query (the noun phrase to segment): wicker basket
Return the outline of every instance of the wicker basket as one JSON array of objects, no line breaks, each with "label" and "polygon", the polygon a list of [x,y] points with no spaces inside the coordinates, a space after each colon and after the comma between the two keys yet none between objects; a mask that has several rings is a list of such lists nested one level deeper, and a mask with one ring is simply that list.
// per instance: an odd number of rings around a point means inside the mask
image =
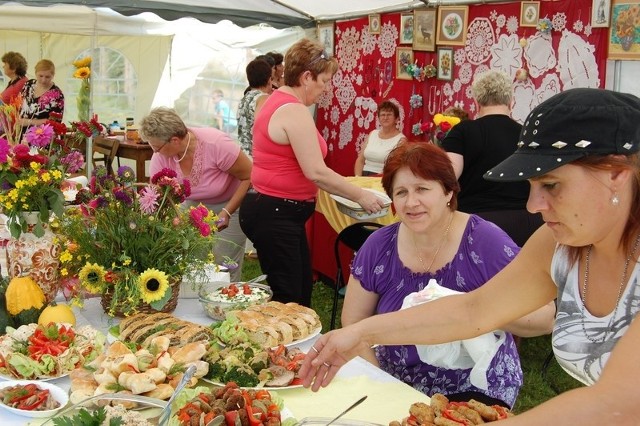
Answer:
[{"label": "wicker basket", "polygon": [[[137,310],[140,313],[145,313],[149,314],[153,313],[162,312],[167,313],[172,312],[176,309],[182,280],[182,277],[170,277],[169,282],[170,288],[172,292],[170,298],[162,309],[158,310],[149,305],[148,303],[142,302],[138,305]],[[113,294],[107,291],[101,297],[101,304],[105,312],[109,313]],[[124,313],[116,308],[114,316],[122,318],[126,316]]]}]

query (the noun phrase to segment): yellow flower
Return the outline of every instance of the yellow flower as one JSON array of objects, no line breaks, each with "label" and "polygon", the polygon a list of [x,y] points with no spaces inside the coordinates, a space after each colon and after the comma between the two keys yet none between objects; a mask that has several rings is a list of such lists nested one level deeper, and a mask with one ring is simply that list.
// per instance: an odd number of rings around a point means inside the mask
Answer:
[{"label": "yellow flower", "polygon": [[38,171],[40,168],[41,167],[40,164],[34,161],[33,160],[30,164],[30,168],[35,171]]},{"label": "yellow flower", "polygon": [[62,172],[59,170],[52,170],[51,173],[53,175],[54,179],[56,179],[58,180],[62,178]]},{"label": "yellow flower", "polygon": [[49,182],[51,179],[51,175],[47,172],[46,172],[41,175],[42,182]]},{"label": "yellow flower", "polygon": [[61,268],[60,273],[63,276],[67,276],[68,274],[68,270],[65,268]]},{"label": "yellow flower", "polygon": [[163,272],[153,268],[144,271],[139,278],[139,285],[143,301],[147,303],[151,303],[162,299],[169,288],[168,276]]},{"label": "yellow flower", "polygon": [[92,62],[92,58],[89,56],[82,58],[73,62],[73,65],[77,68],[89,67],[90,66]]},{"label": "yellow flower", "polygon": [[73,255],[67,250],[65,250],[61,253],[60,257],[60,261],[63,263],[65,263],[70,261],[73,259]]},{"label": "yellow flower", "polygon": [[97,264],[86,263],[84,267],[80,271],[78,275],[82,285],[86,288],[93,293],[100,293],[102,289],[102,285],[104,284],[104,279],[105,271],[103,267]]},{"label": "yellow flower", "polygon": [[90,76],[91,72],[90,68],[86,67],[81,67],[83,68],[79,68],[74,72],[73,76],[74,78],[83,79],[88,79]]}]

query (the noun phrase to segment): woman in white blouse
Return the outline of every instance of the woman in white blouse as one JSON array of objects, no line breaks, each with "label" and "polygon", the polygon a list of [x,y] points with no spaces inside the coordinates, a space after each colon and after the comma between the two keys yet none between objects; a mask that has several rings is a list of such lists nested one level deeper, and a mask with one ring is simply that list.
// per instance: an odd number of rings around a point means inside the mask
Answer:
[{"label": "woman in white blouse", "polygon": [[365,176],[376,175],[382,173],[384,162],[390,151],[400,143],[408,140],[397,127],[399,116],[399,108],[393,103],[389,101],[383,101],[378,106],[378,117],[380,124],[380,128],[374,129],[369,135],[365,143],[360,151],[354,167],[354,176]]}]

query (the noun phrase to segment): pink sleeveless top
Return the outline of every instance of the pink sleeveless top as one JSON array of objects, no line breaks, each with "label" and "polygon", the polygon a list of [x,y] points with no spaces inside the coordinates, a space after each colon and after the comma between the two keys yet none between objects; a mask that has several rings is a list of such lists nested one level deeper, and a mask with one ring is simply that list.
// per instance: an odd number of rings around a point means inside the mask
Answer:
[{"label": "pink sleeveless top", "polygon": [[[276,90],[269,97],[256,117],[253,132],[253,166],[251,176],[251,181],[255,190],[266,195],[302,201],[316,198],[317,185],[305,177],[301,168],[290,145],[283,145],[273,142],[268,133],[268,126],[272,116],[281,106],[293,103],[300,103],[297,98],[289,94]],[[316,137],[324,158],[327,153],[327,145],[325,140],[316,129],[315,135],[311,134],[309,137]]]}]

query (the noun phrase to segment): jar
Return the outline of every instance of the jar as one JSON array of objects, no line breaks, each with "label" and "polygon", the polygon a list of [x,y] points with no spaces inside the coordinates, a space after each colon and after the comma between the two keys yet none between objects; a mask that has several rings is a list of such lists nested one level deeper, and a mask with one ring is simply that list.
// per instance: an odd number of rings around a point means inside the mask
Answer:
[{"label": "jar", "polygon": [[126,120],[126,126],[127,128],[134,125],[134,118],[132,117],[127,117]]},{"label": "jar", "polygon": [[109,126],[109,134],[113,135],[120,131],[120,126],[117,120],[114,120]]}]

